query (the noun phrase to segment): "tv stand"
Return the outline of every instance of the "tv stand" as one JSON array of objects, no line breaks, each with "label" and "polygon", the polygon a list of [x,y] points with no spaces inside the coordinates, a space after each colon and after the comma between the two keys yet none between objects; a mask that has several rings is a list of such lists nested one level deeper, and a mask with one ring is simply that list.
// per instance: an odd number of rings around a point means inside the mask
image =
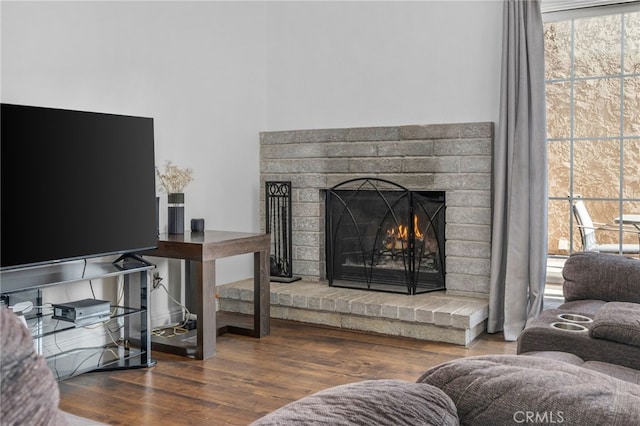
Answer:
[{"label": "tv stand", "polygon": [[[151,356],[150,314],[148,308],[148,271],[156,266],[149,263],[126,262],[126,268],[110,262],[94,262],[79,261],[5,271],[0,273],[2,295],[7,297],[10,305],[15,305],[16,301],[30,300],[35,307],[32,312],[25,315],[27,326],[32,333],[37,352],[45,357],[50,368],[57,380],[63,380],[85,372],[152,367],[155,363]],[[98,323],[86,328],[73,322],[54,319],[52,307],[43,307],[43,290],[64,284],[123,276],[122,287],[115,290],[122,294],[122,306],[116,300],[110,303],[111,316],[104,328]],[[105,280],[104,286],[112,284]],[[132,279],[137,274],[138,280]]]}]

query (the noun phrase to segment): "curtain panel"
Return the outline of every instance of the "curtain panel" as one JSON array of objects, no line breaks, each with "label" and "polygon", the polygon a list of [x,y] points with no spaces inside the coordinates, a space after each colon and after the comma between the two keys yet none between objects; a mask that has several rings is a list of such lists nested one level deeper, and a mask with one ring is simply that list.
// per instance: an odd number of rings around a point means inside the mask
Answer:
[{"label": "curtain panel", "polygon": [[503,331],[505,340],[515,341],[528,320],[536,317],[542,308],[546,270],[547,244],[547,163],[544,68],[544,44],[543,25],[539,1],[504,0],[502,61],[499,124],[494,146],[492,245],[488,333]]}]

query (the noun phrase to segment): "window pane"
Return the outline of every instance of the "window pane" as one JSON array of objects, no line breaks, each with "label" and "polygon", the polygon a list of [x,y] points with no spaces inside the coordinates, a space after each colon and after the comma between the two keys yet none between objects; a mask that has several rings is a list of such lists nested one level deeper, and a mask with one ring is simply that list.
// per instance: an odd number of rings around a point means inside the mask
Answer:
[{"label": "window pane", "polygon": [[575,48],[574,58],[575,75],[578,77],[619,74],[621,69],[621,15],[609,15],[575,20]]},{"label": "window pane", "polygon": [[[626,228],[630,231],[623,233],[623,242],[627,244],[640,244],[640,234],[635,233],[635,231],[640,232],[640,230],[632,225]],[[640,214],[640,201],[633,202],[623,202],[623,210],[624,214]]]},{"label": "window pane", "polygon": [[545,77],[547,80],[566,79],[570,78],[571,66],[571,21],[562,21],[558,22],[549,22],[544,25],[545,61]]},{"label": "window pane", "polygon": [[550,200],[548,204],[548,227],[549,231],[548,240],[548,253],[557,255],[562,254],[569,254],[569,249],[570,232],[569,225],[571,222],[571,208],[568,200],[564,201],[560,200]]},{"label": "window pane", "polygon": [[623,80],[624,88],[624,136],[640,136],[640,77],[628,77]]},{"label": "window pane", "polygon": [[619,179],[620,159],[619,140],[582,140],[574,142],[574,194],[578,194],[584,197],[595,197],[599,198],[608,197],[619,197]]},{"label": "window pane", "polygon": [[623,212],[626,214],[640,214],[640,201],[630,201],[628,202],[624,202],[623,205]]},{"label": "window pane", "polygon": [[603,78],[601,79],[575,81],[575,105],[574,110],[575,120],[574,125],[575,129],[574,134],[575,137],[620,136],[620,78]]},{"label": "window pane", "polygon": [[625,50],[624,63],[624,69],[626,74],[636,73],[640,73],[640,12],[630,13],[625,14],[625,28],[624,33],[625,37],[624,52]]},{"label": "window pane", "polygon": [[569,82],[555,82],[553,83],[547,83],[546,89],[547,127],[548,138],[570,138],[571,115],[570,113],[571,85]]},{"label": "window pane", "polygon": [[[614,218],[619,216],[618,212],[619,206],[619,201],[601,201],[585,200],[584,202],[591,218],[594,223],[607,224],[614,224]],[[596,240],[598,244],[617,244],[620,240],[620,235],[618,231],[614,231],[596,230]],[[580,236],[579,229],[575,221],[575,217],[573,217],[575,234],[579,237]],[[573,248],[579,250],[583,247],[581,242]]]},{"label": "window pane", "polygon": [[[623,190],[623,196],[626,198],[640,198],[640,140],[637,139],[633,140],[624,140],[624,147],[623,172],[624,173]],[[640,214],[640,209],[638,209],[636,213]]]},{"label": "window pane", "polygon": [[570,141],[554,141],[548,143],[548,188],[549,196],[554,197],[567,197],[570,192],[569,184],[570,168]]}]

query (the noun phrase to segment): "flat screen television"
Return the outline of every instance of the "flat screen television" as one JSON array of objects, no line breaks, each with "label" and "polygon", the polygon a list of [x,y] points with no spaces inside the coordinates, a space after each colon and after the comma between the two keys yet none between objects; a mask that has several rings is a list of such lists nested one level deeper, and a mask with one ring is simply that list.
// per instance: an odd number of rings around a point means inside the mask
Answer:
[{"label": "flat screen television", "polygon": [[154,124],[152,118],[1,103],[0,108],[1,185],[0,192],[0,269],[4,270],[102,256],[133,253],[157,247],[154,144]]}]

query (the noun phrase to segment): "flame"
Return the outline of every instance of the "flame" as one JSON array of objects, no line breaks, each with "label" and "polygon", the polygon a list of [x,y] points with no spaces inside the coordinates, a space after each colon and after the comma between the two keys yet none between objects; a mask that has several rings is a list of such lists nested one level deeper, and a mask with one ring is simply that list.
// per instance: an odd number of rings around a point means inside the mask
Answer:
[{"label": "flame", "polygon": [[418,239],[423,239],[424,235],[420,232],[420,229],[418,225],[418,219],[417,215],[414,215],[414,227],[415,237]]},{"label": "flame", "polygon": [[[406,225],[398,225],[398,227],[389,229],[386,232],[388,237],[393,238],[397,240],[404,241],[408,240],[409,227]],[[424,235],[420,231],[418,224],[418,219],[417,215],[414,215],[413,219],[415,238],[419,239],[423,239]]]}]

